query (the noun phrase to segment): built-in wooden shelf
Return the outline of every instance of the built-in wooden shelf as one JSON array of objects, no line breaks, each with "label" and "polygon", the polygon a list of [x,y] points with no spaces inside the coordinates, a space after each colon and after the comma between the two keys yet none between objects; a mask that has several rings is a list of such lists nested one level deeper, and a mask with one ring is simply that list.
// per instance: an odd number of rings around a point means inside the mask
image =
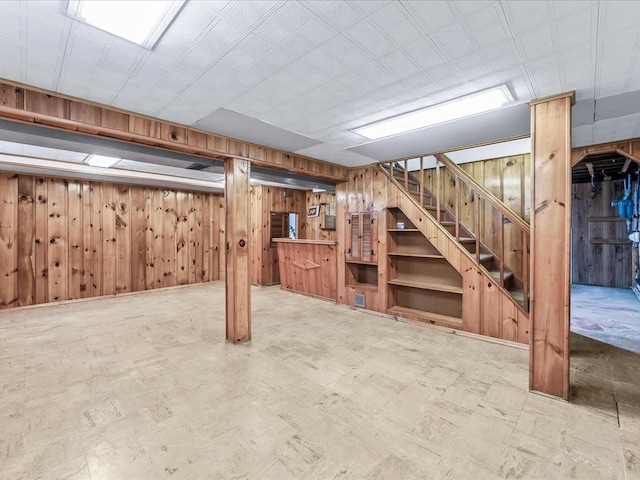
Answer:
[{"label": "built-in wooden shelf", "polygon": [[420,230],[416,228],[406,228],[402,229],[388,229],[389,232],[420,232]]},{"label": "built-in wooden shelf", "polygon": [[377,261],[370,261],[356,260],[350,259],[352,260],[345,260],[345,263],[349,264],[364,265],[376,265],[377,267]]},{"label": "built-in wooden shelf", "polygon": [[364,283],[360,282],[354,282],[350,283],[347,283],[347,287],[350,288],[356,288],[360,290],[366,290],[377,291],[378,287],[377,284]]},{"label": "built-in wooden shelf", "polygon": [[391,256],[409,257],[422,258],[441,259],[445,258],[441,255],[437,254],[428,254],[414,253],[392,252],[388,252],[388,255]]},{"label": "built-in wooden shelf", "polygon": [[386,311],[390,314],[405,317],[415,317],[426,323],[430,323],[445,326],[452,326],[458,328],[462,326],[462,318],[455,317],[431,312],[427,312],[420,310],[398,306],[393,306]]},{"label": "built-in wooden shelf", "polygon": [[388,280],[388,284],[415,288],[419,289],[437,291],[458,294],[462,294],[463,290],[461,287],[439,283],[428,282],[422,281],[417,281],[399,278]]},{"label": "built-in wooden shelf", "polygon": [[618,217],[619,216],[604,216],[602,217],[590,217],[588,218],[588,222],[624,222],[627,220],[626,219]]},{"label": "built-in wooden shelf", "polygon": [[610,245],[627,245],[631,243],[630,240],[626,239],[605,239],[595,238],[589,240],[590,245],[591,244]]}]

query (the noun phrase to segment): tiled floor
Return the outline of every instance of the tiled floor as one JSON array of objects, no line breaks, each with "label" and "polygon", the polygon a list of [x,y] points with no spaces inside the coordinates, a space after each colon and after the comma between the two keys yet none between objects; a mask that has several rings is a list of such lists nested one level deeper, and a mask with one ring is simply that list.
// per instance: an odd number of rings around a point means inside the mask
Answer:
[{"label": "tiled floor", "polygon": [[640,354],[640,302],[633,291],[629,288],[625,289],[573,284],[571,290],[571,330],[575,333],[625,349]]},{"label": "tiled floor", "polygon": [[348,310],[329,303],[268,288],[253,290],[253,341],[237,346],[224,343],[223,285],[206,285],[124,297],[0,314],[0,478],[5,479],[277,479],[468,479],[515,478],[640,479],[640,357],[574,335],[573,383],[575,396],[572,405],[527,392],[527,352]]}]

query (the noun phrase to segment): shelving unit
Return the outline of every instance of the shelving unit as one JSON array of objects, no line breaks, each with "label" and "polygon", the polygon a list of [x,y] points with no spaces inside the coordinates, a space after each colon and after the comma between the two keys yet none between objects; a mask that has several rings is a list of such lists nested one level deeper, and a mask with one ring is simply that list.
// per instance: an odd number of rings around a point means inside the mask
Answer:
[{"label": "shelving unit", "polygon": [[410,319],[459,329],[462,325],[462,277],[398,208],[388,209],[387,224],[392,227],[403,225],[405,228],[389,228],[387,232],[388,238],[388,251],[389,275],[388,288],[389,292],[388,313]]}]

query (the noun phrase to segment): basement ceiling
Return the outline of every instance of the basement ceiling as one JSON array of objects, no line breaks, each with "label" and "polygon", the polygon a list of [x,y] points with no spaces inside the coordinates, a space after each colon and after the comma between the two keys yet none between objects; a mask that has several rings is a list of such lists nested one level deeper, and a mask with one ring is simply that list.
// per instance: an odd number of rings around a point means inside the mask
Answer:
[{"label": "basement ceiling", "polygon": [[[503,83],[507,84],[518,103],[575,89],[574,146],[640,137],[640,1],[425,1],[421,0],[279,1],[189,1],[153,50],[145,49],[66,16],[66,0],[0,2],[0,37],[3,47],[0,77],[182,124],[198,126],[244,140],[275,144],[283,149],[350,166],[431,151],[441,144],[451,148],[475,142],[487,116],[474,116],[471,128],[458,121],[409,135],[371,142],[350,131],[355,127]],[[507,122],[484,134],[484,141],[507,137],[514,124]],[[515,124],[528,124],[526,108],[521,109]]]}]

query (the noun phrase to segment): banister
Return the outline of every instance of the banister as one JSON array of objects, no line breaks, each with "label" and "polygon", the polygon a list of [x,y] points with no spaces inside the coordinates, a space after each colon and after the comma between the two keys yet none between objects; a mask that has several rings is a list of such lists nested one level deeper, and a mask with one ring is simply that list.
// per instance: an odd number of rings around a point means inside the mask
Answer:
[{"label": "banister", "polygon": [[451,160],[443,154],[434,154],[435,158],[456,174],[457,177],[473,190],[475,190],[496,209],[502,213],[506,217],[516,226],[528,234],[530,233],[530,225],[516,213],[505,205],[492,193]]}]

